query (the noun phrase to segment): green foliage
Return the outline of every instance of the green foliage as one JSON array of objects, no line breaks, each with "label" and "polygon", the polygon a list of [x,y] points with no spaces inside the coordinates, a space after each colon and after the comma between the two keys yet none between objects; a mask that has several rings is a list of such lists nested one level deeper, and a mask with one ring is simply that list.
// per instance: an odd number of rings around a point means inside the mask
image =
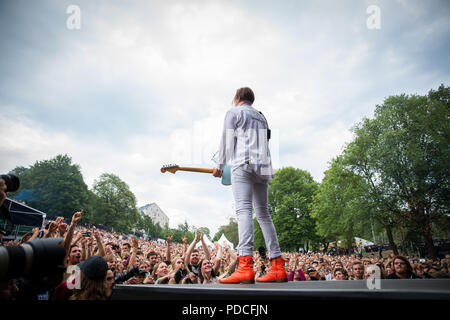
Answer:
[{"label": "green foliage", "polygon": [[144,231],[146,235],[149,235],[154,238],[163,238],[168,235],[166,234],[168,233],[164,233],[164,229],[157,223],[155,224],[150,217],[150,216],[145,215],[141,215],[139,220],[138,223],[138,227],[139,229]]},{"label": "green foliage", "polygon": [[75,211],[86,207],[89,202],[89,197],[88,188],[83,179],[79,166],[72,163],[72,159],[66,155],[59,155],[49,160],[38,161],[33,165],[28,168],[18,167],[13,170],[20,178],[21,184],[18,191],[10,196],[25,200],[27,204],[37,209],[46,213],[50,217],[62,216],[69,218]]},{"label": "green foliage", "polygon": [[344,153],[350,168],[365,179],[370,187],[368,196],[377,208],[378,221],[385,221],[387,227],[395,226],[404,219],[409,219],[417,224],[425,241],[428,245],[430,255],[435,257],[432,238],[433,224],[448,214],[450,187],[449,181],[450,167],[449,160],[450,128],[449,124],[450,114],[450,88],[441,85],[437,91],[431,90],[427,96],[407,95],[392,96],[386,99],[383,104],[376,107],[374,119],[365,119],[354,128],[355,138],[347,147]]},{"label": "green foliage", "polygon": [[365,225],[370,219],[370,205],[366,199],[367,187],[364,180],[352,172],[345,169],[343,165],[342,157],[338,157],[332,160],[330,168],[325,172],[325,176],[314,198],[313,207],[313,215],[316,219],[317,225],[317,233],[322,238],[324,243],[345,239],[350,248],[355,236],[363,237],[363,232]]},{"label": "green foliage", "polygon": [[127,233],[131,232],[132,228],[139,222],[139,214],[136,208],[136,199],[134,195],[130,190],[127,184],[114,174],[103,173],[99,179],[94,182],[93,191],[99,200],[97,204],[98,208],[95,213],[95,222],[108,227],[114,227],[117,231]]},{"label": "green foliage", "polygon": [[212,240],[213,242],[218,241],[222,234],[224,234],[227,239],[236,247],[237,246],[239,242],[238,229],[238,225],[236,219],[232,218],[230,218],[228,225],[220,226],[218,231],[214,236]]},{"label": "green foliage", "polygon": [[[316,234],[315,226],[315,222],[311,215],[311,209],[313,197],[317,190],[318,184],[307,171],[290,167],[286,167],[277,171],[274,178],[270,181],[269,188],[269,199],[268,208],[273,220],[274,225],[277,231],[278,239],[282,250],[297,250],[301,247],[308,241],[318,242],[319,240]],[[255,223],[255,248],[264,245],[264,241],[259,223]]]}]

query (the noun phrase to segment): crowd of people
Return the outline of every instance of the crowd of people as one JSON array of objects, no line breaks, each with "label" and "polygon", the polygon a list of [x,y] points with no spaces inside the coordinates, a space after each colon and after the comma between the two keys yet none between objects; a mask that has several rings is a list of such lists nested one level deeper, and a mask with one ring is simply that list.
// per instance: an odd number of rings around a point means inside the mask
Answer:
[{"label": "crowd of people", "polygon": [[[109,299],[116,284],[180,284],[185,285],[218,283],[219,279],[227,277],[237,268],[237,252],[224,243],[214,243],[214,247],[207,247],[204,234],[195,232],[195,238],[190,244],[185,236],[182,243],[173,243],[169,234],[164,244],[157,241],[132,238],[116,233],[79,225],[82,218],[82,212],[77,212],[73,215],[70,225],[65,223],[63,218],[59,218],[49,223],[48,229],[35,228],[31,233],[27,234],[19,241],[3,242],[5,246],[16,245],[42,237],[61,237],[65,240],[61,244],[66,250],[65,266],[68,268],[61,283],[47,294],[48,299],[60,300],[97,299]],[[290,281],[363,280],[372,276],[375,266],[379,268],[379,277],[388,279],[423,278],[450,278],[450,254],[439,260],[420,259],[416,257],[390,256],[386,258],[373,254],[363,258],[358,254],[340,255],[321,253],[283,252],[282,256],[285,262],[285,267]],[[261,277],[271,269],[270,261],[263,250],[254,251],[254,261],[255,277]],[[3,298],[13,298],[17,288],[12,280],[1,288]]]}]

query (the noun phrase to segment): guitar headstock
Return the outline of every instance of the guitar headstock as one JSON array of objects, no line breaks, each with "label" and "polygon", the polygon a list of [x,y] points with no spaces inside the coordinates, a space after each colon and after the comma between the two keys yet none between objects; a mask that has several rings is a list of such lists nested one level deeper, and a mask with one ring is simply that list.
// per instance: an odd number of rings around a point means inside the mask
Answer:
[{"label": "guitar headstock", "polygon": [[179,166],[177,165],[172,164],[170,165],[166,165],[161,168],[161,172],[164,173],[167,171],[173,173],[174,175],[177,170],[178,170]]}]

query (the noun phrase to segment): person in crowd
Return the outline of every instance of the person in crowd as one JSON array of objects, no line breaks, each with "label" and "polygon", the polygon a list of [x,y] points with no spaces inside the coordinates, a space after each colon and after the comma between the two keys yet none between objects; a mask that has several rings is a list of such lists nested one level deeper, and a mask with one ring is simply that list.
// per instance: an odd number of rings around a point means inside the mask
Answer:
[{"label": "person in crowd", "polygon": [[352,275],[351,280],[364,280],[364,265],[361,261],[357,260],[352,263],[351,271],[352,269]]},{"label": "person in crowd", "polygon": [[157,254],[156,252],[152,250],[147,254],[147,258],[149,261],[149,272],[153,272],[154,267],[157,263]]},{"label": "person in crowd", "polygon": [[343,268],[335,268],[333,272],[334,280],[348,280],[348,275],[347,271]]},{"label": "person in crowd", "polygon": [[175,270],[175,274],[174,279],[176,284],[179,284],[183,278],[185,278],[188,274],[188,270],[185,266],[185,263],[182,257],[176,257],[172,262],[172,269]]},{"label": "person in crowd", "polygon": [[[217,278],[214,271],[214,267],[213,263],[209,260],[207,259],[203,259],[200,263],[201,267],[201,271],[199,276],[200,280],[200,283],[204,284],[213,283],[217,283]],[[215,265],[219,265],[218,264],[217,260]]]},{"label": "person in crowd", "polygon": [[412,271],[412,268],[410,263],[407,258],[406,258],[402,256],[396,256],[393,260],[394,273],[391,274],[387,276],[387,279],[416,279],[420,277]]},{"label": "person in crowd", "polygon": [[311,267],[307,269],[307,272],[309,276],[310,280],[315,281],[320,280],[325,280],[324,278],[322,279],[321,278],[318,272],[315,268]]},{"label": "person in crowd", "polygon": [[114,272],[113,271],[108,269],[107,271],[106,278],[107,296],[110,297],[111,297],[115,284],[114,276]]},{"label": "person in crowd", "polygon": [[305,273],[303,269],[303,263],[299,263],[299,266],[297,270],[294,270],[289,273],[289,281],[306,281],[306,278]]},{"label": "person in crowd", "polygon": [[6,184],[4,179],[0,179],[0,206],[2,206],[7,196],[6,194],[7,188]]},{"label": "person in crowd", "polygon": [[[200,271],[201,267],[200,262],[199,250],[195,249],[195,247],[199,240],[198,233],[197,229],[196,231],[195,229],[195,233],[193,242],[192,242],[187,250],[185,258],[185,264],[189,271],[194,273],[197,277],[200,275]],[[201,239],[203,246],[204,251],[205,249],[205,255],[206,259],[210,259],[210,254],[207,246],[204,242],[203,235],[203,231],[201,234]]]},{"label": "person in crowd", "polygon": [[169,268],[165,262],[161,261],[155,267],[152,276],[154,280],[155,278],[155,284],[168,284],[170,280],[174,281],[175,271],[170,272]]},{"label": "person in crowd", "polygon": [[14,300],[19,290],[14,280],[10,279],[5,281],[0,281],[0,301],[13,300]]},{"label": "person in crowd", "polygon": [[[44,223],[49,226],[49,230],[36,228],[30,233],[17,240],[2,242],[5,246],[22,244],[37,239],[42,231],[45,237],[61,237],[65,240],[61,244],[66,250],[65,265],[67,269],[62,283],[50,291],[49,298],[57,300],[80,299],[109,299],[116,284],[132,285],[167,284],[206,284],[215,283],[230,276],[237,268],[238,252],[223,244],[214,243],[215,248],[208,248],[204,240],[204,236],[196,231],[193,242],[188,246],[188,241],[186,236],[178,243],[172,241],[172,237],[168,235],[165,243],[154,240],[144,240],[101,230],[92,226],[88,227],[80,225],[84,211],[78,211],[73,214],[71,222],[68,226],[60,216],[53,221],[48,220]],[[381,268],[382,278],[393,279],[440,278],[450,277],[449,272],[450,253],[441,260],[424,259],[414,256],[391,256],[384,258],[366,254],[361,262],[359,254],[337,255],[332,252],[304,252],[282,252],[282,256],[290,262],[284,264],[284,268],[288,269],[289,281],[313,281],[328,280],[331,274],[333,280],[365,280],[364,265],[375,264]],[[254,251],[252,257],[257,278],[263,277],[271,271],[271,264],[262,257],[260,252]],[[17,294],[18,289],[14,281],[0,283],[0,299],[13,299]],[[73,276],[77,266],[80,270],[79,283],[82,289],[72,289],[76,282]],[[98,278],[92,275],[92,266],[103,271],[106,262],[106,271]],[[202,247],[195,248],[198,241],[202,241]]]},{"label": "person in crowd", "polygon": [[107,262],[101,256],[92,256],[85,261],[79,264],[78,266],[81,271],[80,287],[79,289],[75,288],[71,300],[108,300],[111,294],[111,290],[108,286],[106,279],[108,268]]},{"label": "person in crowd", "polygon": [[231,250],[224,242],[224,251],[225,253],[223,257],[225,261],[226,266],[225,266],[223,271],[218,278],[219,280],[222,279],[229,277],[236,269],[238,261],[237,252],[233,250]]},{"label": "person in crowd", "polygon": [[72,244],[74,245],[71,245],[69,251],[68,262],[67,264],[68,266],[75,265],[79,264],[81,259],[81,251],[80,247],[76,244]]},{"label": "person in crowd", "polygon": [[338,261],[335,262],[334,268],[344,268],[344,266],[342,262],[338,260]]},{"label": "person in crowd", "polygon": [[201,284],[199,276],[198,276],[193,272],[189,271],[187,276],[181,281],[181,284]]}]

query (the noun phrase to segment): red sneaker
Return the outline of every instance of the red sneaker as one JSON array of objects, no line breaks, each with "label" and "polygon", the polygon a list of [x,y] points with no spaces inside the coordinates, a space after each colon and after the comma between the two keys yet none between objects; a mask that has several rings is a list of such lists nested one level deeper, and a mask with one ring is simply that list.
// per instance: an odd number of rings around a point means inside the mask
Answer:
[{"label": "red sneaker", "polygon": [[254,278],[253,261],[252,256],[238,256],[238,268],[229,278],[219,280],[220,283],[229,284],[237,284],[241,283],[246,284],[254,283]]},{"label": "red sneaker", "polygon": [[286,282],[288,281],[288,277],[284,267],[285,260],[284,262],[284,260],[281,256],[276,258],[272,259],[272,267],[269,273],[261,277],[256,279],[257,282]]}]

